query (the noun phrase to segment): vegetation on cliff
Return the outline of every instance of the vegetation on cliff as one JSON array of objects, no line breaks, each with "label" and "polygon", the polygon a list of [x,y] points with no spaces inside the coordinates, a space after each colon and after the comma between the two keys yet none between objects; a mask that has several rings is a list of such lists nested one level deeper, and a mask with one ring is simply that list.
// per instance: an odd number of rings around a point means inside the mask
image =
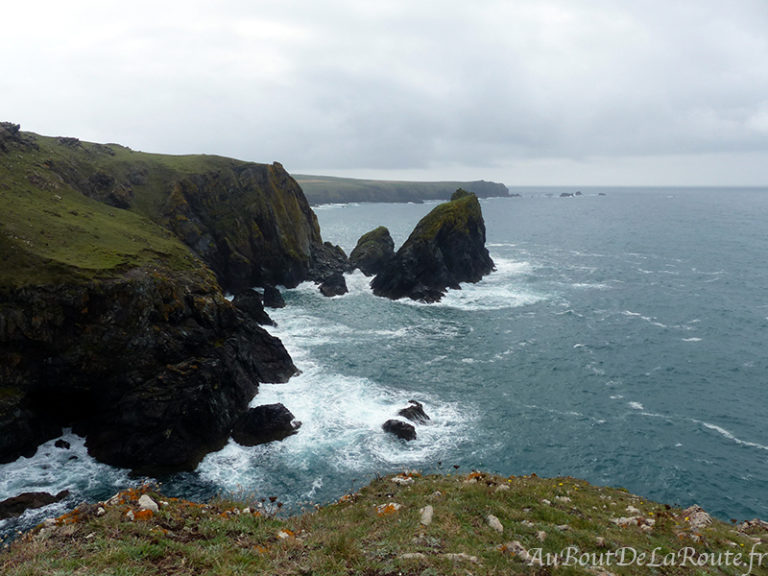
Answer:
[{"label": "vegetation on cliff", "polygon": [[447,200],[455,189],[461,187],[474,193],[479,197],[506,197],[510,193],[504,184],[486,181],[458,182],[447,181],[441,182],[421,182],[372,180],[306,175],[295,175],[311,205],[335,203],[360,202],[418,202],[428,200]]},{"label": "vegetation on cliff", "polygon": [[395,299],[405,297],[432,303],[441,299],[447,288],[460,289],[459,282],[476,282],[493,270],[493,263],[485,246],[485,226],[478,197],[460,188],[453,195],[450,201],[437,206],[418,223],[406,241],[372,281],[371,286],[375,294]]},{"label": "vegetation on cliff", "polygon": [[21,132],[18,125],[0,122],[0,463],[34,451],[36,446],[69,425],[86,436],[90,453],[105,462],[138,469],[193,468],[206,452],[225,444],[235,418],[246,409],[260,382],[286,381],[296,370],[282,344],[226,300],[221,290],[278,283],[293,285],[345,263],[343,254],[322,242],[317,221],[298,185],[279,164],[264,165],[211,156],[169,156],[135,152],[122,146],[86,143],[74,138],[52,138]]},{"label": "vegetation on cliff", "polygon": [[0,556],[0,572],[9,576],[32,574],[219,575],[235,574],[412,575],[606,574],[731,575],[768,573],[768,525],[757,521],[735,526],[711,518],[698,507],[681,510],[640,498],[620,489],[597,487],[573,478],[503,477],[477,472],[462,475],[428,476],[406,472],[377,480],[334,503],[294,516],[283,516],[278,498],[253,496],[242,501],[219,500],[205,505],[167,498],[148,487],[121,493],[105,503],[87,505],[46,523],[12,543]]}]

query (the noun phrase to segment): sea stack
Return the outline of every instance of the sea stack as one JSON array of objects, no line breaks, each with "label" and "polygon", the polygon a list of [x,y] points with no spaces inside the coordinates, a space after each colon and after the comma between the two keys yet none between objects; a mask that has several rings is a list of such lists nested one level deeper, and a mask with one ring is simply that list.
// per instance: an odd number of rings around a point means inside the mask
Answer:
[{"label": "sea stack", "polygon": [[374,294],[394,299],[406,297],[428,303],[440,301],[447,288],[460,289],[459,282],[476,282],[494,269],[494,264],[485,246],[486,232],[480,204],[476,195],[459,188],[452,196],[450,201],[437,206],[419,222],[404,244],[370,283]]}]

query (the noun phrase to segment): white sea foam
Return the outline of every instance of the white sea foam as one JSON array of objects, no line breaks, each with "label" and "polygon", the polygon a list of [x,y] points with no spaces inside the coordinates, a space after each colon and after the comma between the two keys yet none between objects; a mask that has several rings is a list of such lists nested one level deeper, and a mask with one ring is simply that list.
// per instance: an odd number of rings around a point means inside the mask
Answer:
[{"label": "white sea foam", "polygon": [[644,408],[643,404],[633,401],[631,401],[627,403],[629,407],[636,410],[644,410]]},{"label": "white sea foam", "polygon": [[768,446],[755,442],[743,440],[737,437],[731,432],[720,426],[710,423],[694,419],[692,421],[706,428],[716,432],[725,438],[734,442],[740,445],[756,448],[763,450],[768,450]]},{"label": "white sea foam", "polygon": [[702,341],[702,338],[696,337],[693,337],[689,338],[682,338],[682,341],[687,342],[698,342]]}]

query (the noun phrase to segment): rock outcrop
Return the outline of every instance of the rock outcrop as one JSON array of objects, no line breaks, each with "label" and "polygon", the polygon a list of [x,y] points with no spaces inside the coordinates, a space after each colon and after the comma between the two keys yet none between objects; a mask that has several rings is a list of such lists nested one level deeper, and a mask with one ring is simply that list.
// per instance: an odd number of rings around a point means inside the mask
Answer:
[{"label": "rock outcrop", "polygon": [[378,274],[395,255],[394,248],[394,242],[388,229],[383,225],[362,235],[359,239],[356,246],[351,253],[349,259],[350,267],[359,269],[367,276],[372,276]]},{"label": "rock outcrop", "polygon": [[248,410],[237,419],[232,430],[232,438],[241,445],[250,446],[281,440],[291,435],[296,434],[302,423],[297,421],[292,413],[281,403],[262,405]]},{"label": "rock outcrop", "polygon": [[65,499],[69,496],[69,491],[65,490],[55,495],[45,492],[26,492],[14,497],[0,501],[0,520],[20,516],[25,510],[43,507]]},{"label": "rock outcrop", "polygon": [[322,294],[327,297],[339,296],[347,293],[348,290],[344,276],[341,272],[336,272],[327,278],[320,284],[319,289]]},{"label": "rock outcrop", "polygon": [[394,419],[389,419],[381,426],[384,431],[404,440],[409,441],[416,439],[416,431],[414,426],[400,420]]},{"label": "rock outcrop", "polygon": [[435,302],[441,299],[447,288],[460,289],[459,282],[476,282],[493,270],[494,264],[485,246],[485,227],[479,202],[475,195],[459,189],[449,202],[438,205],[419,222],[407,240],[380,273],[375,276],[371,283],[374,294],[394,299],[405,297],[426,302]]},{"label": "rock outcrop", "polygon": [[232,302],[235,307],[242,311],[248,316],[259,324],[275,326],[276,324],[268,315],[264,308],[263,297],[261,294],[251,289],[246,289],[234,295]]},{"label": "rock outcrop", "polygon": [[398,413],[398,415],[418,424],[423,424],[428,422],[431,420],[424,410],[422,403],[410,399],[408,407],[401,409]]},{"label": "rock outcrop", "polygon": [[89,452],[103,462],[144,471],[192,469],[207,452],[225,444],[235,419],[246,409],[260,382],[284,382],[297,371],[282,344],[224,298],[212,277],[198,274],[173,277],[156,272],[133,270],[122,278],[79,285],[45,286],[3,290],[0,318],[0,380],[5,401],[0,406],[0,460],[8,461],[33,451],[40,441],[56,435],[64,425],[85,436]]}]

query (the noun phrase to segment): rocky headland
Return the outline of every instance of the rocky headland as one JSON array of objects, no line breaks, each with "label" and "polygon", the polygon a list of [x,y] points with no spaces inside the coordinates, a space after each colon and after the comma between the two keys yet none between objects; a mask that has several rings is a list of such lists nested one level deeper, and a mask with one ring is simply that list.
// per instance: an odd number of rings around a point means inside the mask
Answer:
[{"label": "rocky headland", "polygon": [[263,286],[267,302],[274,303],[274,285],[295,286],[306,279],[322,282],[348,266],[342,249],[323,242],[316,218],[296,181],[277,163],[265,165],[212,156],[167,156],[136,152],[122,146],[87,143],[74,138],[53,138],[22,132],[16,124],[0,123],[0,463],[33,453],[38,444],[59,434],[65,425],[86,437],[89,452],[103,462],[143,471],[192,469],[206,453],[222,446],[262,382],[284,382],[297,371],[288,353],[260,324],[270,323],[260,300],[241,296],[232,304],[223,294]]},{"label": "rocky headland", "polygon": [[436,302],[442,298],[447,288],[460,289],[460,282],[477,282],[495,268],[485,244],[486,236],[485,226],[479,201],[476,195],[459,188],[448,202],[438,205],[418,223],[406,241],[388,261],[382,265],[380,270],[370,283],[374,294],[394,299],[406,297],[425,302]]}]

